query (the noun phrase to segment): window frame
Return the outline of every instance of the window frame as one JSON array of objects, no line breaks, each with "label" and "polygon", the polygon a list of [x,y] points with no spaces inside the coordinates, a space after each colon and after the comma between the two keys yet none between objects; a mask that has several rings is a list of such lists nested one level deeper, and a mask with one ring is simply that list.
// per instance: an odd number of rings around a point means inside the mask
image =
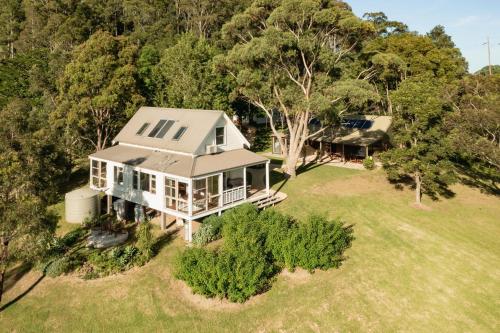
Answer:
[{"label": "window frame", "polygon": [[107,162],[95,159],[91,159],[91,185],[97,188],[105,188],[107,185]]},{"label": "window frame", "polygon": [[[225,126],[215,127],[215,144],[218,146],[227,144],[226,143],[226,128]],[[222,137],[222,143],[218,143],[218,138],[221,137]],[[218,129],[219,130],[222,129],[222,135],[217,133]]]},{"label": "window frame", "polygon": [[114,184],[117,185],[123,186],[124,184],[124,167],[115,165],[113,168],[113,176]]}]

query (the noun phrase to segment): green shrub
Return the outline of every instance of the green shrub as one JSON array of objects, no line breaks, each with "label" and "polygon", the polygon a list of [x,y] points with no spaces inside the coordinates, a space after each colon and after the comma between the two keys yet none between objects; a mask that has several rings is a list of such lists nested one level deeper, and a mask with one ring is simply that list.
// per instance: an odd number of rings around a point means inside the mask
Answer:
[{"label": "green shrub", "polygon": [[344,259],[343,252],[350,246],[353,239],[353,227],[345,227],[341,221],[330,221],[324,217],[315,215],[311,216],[303,223],[298,223],[290,217],[271,209],[259,213],[256,207],[250,204],[240,206],[225,213],[218,219],[222,224],[223,246],[218,250],[211,250],[204,248],[190,248],[181,253],[176,261],[175,276],[185,281],[192,288],[193,292],[212,297],[223,297],[235,302],[242,302],[267,288],[273,275],[278,271],[276,265],[293,269],[301,267],[310,271],[335,267],[339,267]]},{"label": "green shrub", "polygon": [[234,302],[242,302],[268,287],[270,279],[276,271],[271,257],[266,250],[264,232],[257,222],[258,216],[258,210],[252,205],[243,205],[223,215],[223,222],[222,234],[224,238],[223,247],[218,251],[201,248],[194,248],[188,249],[181,253],[176,265],[176,277],[183,280],[197,293],[212,297],[216,296],[226,298]]},{"label": "green shrub", "polygon": [[50,276],[51,277],[56,277],[66,273],[68,273],[73,270],[74,267],[73,264],[68,257],[61,257],[53,260],[47,267],[45,271],[46,275]]},{"label": "green shrub", "polygon": [[268,209],[260,213],[258,220],[258,222],[265,235],[265,244],[266,248],[272,255],[275,261],[281,266],[286,266],[290,267],[293,266],[293,248],[288,240],[290,239],[291,235],[296,230],[296,223],[291,217],[284,215],[273,209]]},{"label": "green shrub", "polygon": [[301,267],[310,271],[317,269],[321,269],[338,268],[344,259],[343,252],[350,247],[353,239],[353,230],[351,226],[345,227],[341,221],[329,221],[323,216],[313,215],[308,218],[306,222],[299,225],[297,231],[293,236],[292,241],[294,245],[296,264]]},{"label": "green shrub", "polygon": [[375,163],[372,157],[366,157],[363,161],[363,165],[365,169],[369,170],[373,170],[375,167]]},{"label": "green shrub", "polygon": [[154,241],[151,229],[153,228],[150,222],[146,220],[146,221],[139,223],[137,231],[137,240],[136,244],[137,248],[146,261],[152,258],[153,252]]},{"label": "green shrub", "polygon": [[193,234],[193,244],[199,246],[203,246],[222,237],[222,230],[223,220],[220,216],[212,215],[204,220],[202,225],[200,227],[197,232]]}]

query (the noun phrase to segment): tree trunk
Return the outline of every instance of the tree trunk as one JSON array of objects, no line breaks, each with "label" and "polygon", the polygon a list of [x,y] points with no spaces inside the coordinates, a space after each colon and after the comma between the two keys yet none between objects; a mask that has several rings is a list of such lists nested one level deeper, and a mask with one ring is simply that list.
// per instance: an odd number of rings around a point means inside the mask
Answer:
[{"label": "tree trunk", "polygon": [[298,159],[296,158],[297,157],[293,158],[290,156],[289,156],[286,161],[286,172],[292,179],[296,178],[296,167]]},{"label": "tree trunk", "polygon": [[415,193],[416,204],[420,205],[421,203],[421,178],[419,173],[416,173],[415,176],[415,182],[416,186]]},{"label": "tree trunk", "polygon": [[2,239],[1,243],[2,249],[1,247],[0,262],[0,302],[1,304],[3,294],[3,290],[5,275],[7,267],[8,251],[8,247],[9,243],[7,239]]}]

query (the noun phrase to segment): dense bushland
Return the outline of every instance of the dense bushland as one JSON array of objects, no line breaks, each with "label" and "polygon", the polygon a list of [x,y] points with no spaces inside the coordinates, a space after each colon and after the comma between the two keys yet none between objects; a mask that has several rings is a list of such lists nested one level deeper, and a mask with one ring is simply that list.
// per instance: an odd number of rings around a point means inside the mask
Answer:
[{"label": "dense bushland", "polygon": [[[312,215],[301,223],[288,216],[271,209],[259,213],[253,205],[247,204],[230,210],[219,217],[213,217],[206,221],[209,229],[213,231],[213,225],[222,226],[221,233],[224,242],[219,249],[209,249],[202,247],[188,248],[179,255],[176,265],[176,277],[185,281],[192,288],[193,292],[212,297],[226,298],[234,302],[243,302],[251,296],[264,291],[270,287],[273,276],[283,268],[291,270],[300,267],[312,272],[316,269],[338,268],[345,258],[344,251],[351,246],[353,239],[353,229],[339,221],[331,221],[322,216]],[[203,227],[193,239],[201,239],[207,233]],[[202,245],[208,243],[199,241]]]}]

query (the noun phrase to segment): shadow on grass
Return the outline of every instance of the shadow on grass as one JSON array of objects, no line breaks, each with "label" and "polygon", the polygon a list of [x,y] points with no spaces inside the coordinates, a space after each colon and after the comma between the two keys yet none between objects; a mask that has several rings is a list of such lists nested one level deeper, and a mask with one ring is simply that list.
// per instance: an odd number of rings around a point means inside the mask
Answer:
[{"label": "shadow on grass", "polygon": [[152,247],[153,251],[153,257],[154,257],[160,252],[162,248],[171,243],[180,229],[178,228],[170,230],[168,230],[174,223],[175,225],[175,221],[168,226],[167,231],[157,238],[156,239]]},{"label": "shadow on grass", "polygon": [[4,293],[10,289],[25,275],[31,270],[32,266],[28,263],[23,263],[13,268],[6,273],[6,277],[4,285],[3,290]]},{"label": "shadow on grass", "polygon": [[0,312],[1,312],[13,305],[23,298],[28,294],[45,278],[46,274],[46,269],[49,265],[50,264],[46,265],[43,271],[41,276],[23,292],[17,296],[13,299],[3,305],[0,306]]}]

